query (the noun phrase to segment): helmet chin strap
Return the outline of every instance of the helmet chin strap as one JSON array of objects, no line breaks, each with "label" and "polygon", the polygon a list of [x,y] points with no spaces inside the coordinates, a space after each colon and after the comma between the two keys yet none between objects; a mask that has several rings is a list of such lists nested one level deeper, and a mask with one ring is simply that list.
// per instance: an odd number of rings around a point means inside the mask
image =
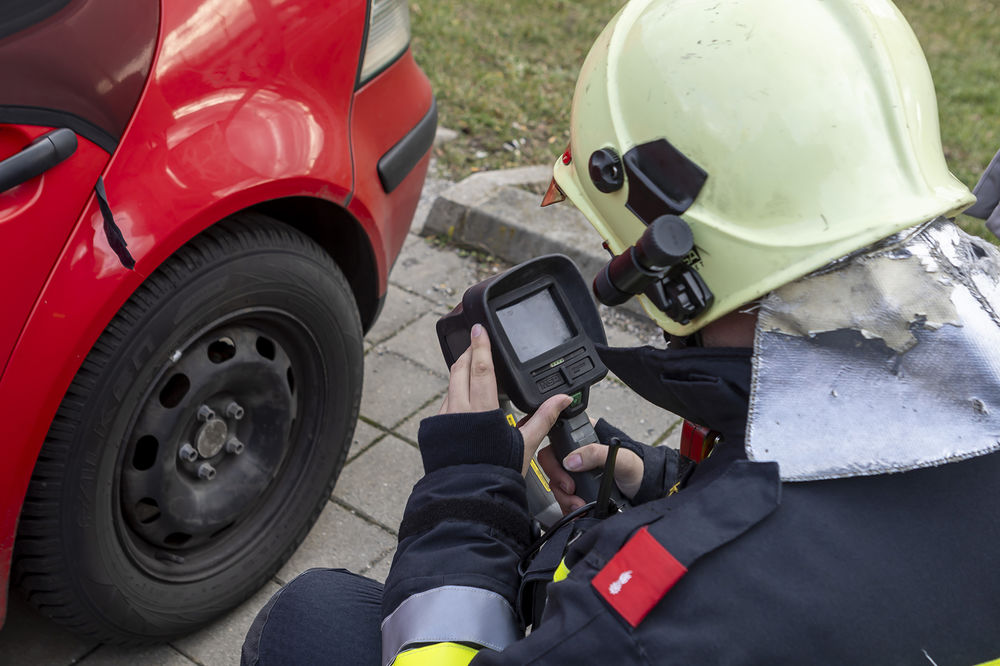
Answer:
[{"label": "helmet chin strap", "polygon": [[1000,365],[994,353],[1000,346],[1000,250],[959,230],[952,222],[941,218],[866,253],[854,256],[772,292],[762,303],[757,329],[746,441],[748,459],[778,462],[784,481],[801,481],[908,471],[984,454],[1000,449]]}]

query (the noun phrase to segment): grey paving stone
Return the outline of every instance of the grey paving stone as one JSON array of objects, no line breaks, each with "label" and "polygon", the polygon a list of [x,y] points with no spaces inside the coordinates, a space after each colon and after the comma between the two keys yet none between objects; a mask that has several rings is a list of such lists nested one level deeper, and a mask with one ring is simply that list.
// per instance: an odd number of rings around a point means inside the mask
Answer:
[{"label": "grey paving stone", "polygon": [[437,414],[440,408],[445,393],[444,391],[414,415],[395,428],[395,432],[400,436],[416,444],[420,420]]},{"label": "grey paving stone", "polygon": [[102,646],[78,663],[88,666],[134,666],[138,664],[144,666],[195,666],[197,662],[192,661],[180,653],[169,644],[150,648],[131,649],[112,646]]},{"label": "grey paving stone", "polygon": [[384,583],[389,572],[395,551],[395,547],[388,554],[377,562],[368,570],[364,572],[364,575],[380,582]]},{"label": "grey paving stone", "polygon": [[357,423],[351,446],[348,453],[348,460],[350,460],[367,447],[376,439],[384,435],[383,431],[368,424],[360,420]]},{"label": "grey paving stone", "polygon": [[366,340],[373,343],[377,343],[396,334],[407,324],[415,320],[435,307],[434,303],[422,297],[406,291],[395,285],[390,284],[387,293],[387,299],[379,318],[375,325],[366,336]]},{"label": "grey paving stone", "polygon": [[[631,314],[617,313],[614,317],[604,314],[605,328],[609,346],[616,347],[633,347],[645,345],[650,345],[662,348],[665,344],[661,329],[650,320],[642,320]],[[609,323],[608,319],[614,319]]]},{"label": "grey paving stone", "polygon": [[370,516],[383,525],[396,530],[401,520],[406,501],[414,484],[422,477],[423,471],[419,453],[416,448],[394,436],[387,436],[348,465],[334,490],[334,496],[351,506]]},{"label": "grey paving stone", "polygon": [[389,567],[392,566],[392,558],[397,553],[394,547],[387,555],[371,566],[364,574],[366,576],[381,583],[385,583],[385,579],[389,574]]},{"label": "grey paving stone", "polygon": [[592,388],[589,405],[587,412],[593,418],[604,418],[609,422],[622,430],[638,441],[652,444],[677,421],[678,417],[645,400],[626,387],[613,381],[605,380]]},{"label": "grey paving stone", "polygon": [[422,316],[407,326],[404,332],[384,342],[381,346],[388,351],[394,352],[418,363],[430,370],[444,377],[448,376],[448,368],[443,357],[436,332],[436,323],[440,316],[432,312]]},{"label": "grey paving stone", "polygon": [[30,607],[20,595],[13,591],[9,598],[6,622],[0,634],[0,664],[70,664],[84,656],[98,644],[77,636],[49,620]]},{"label": "grey paving stone", "polygon": [[454,249],[444,249],[435,247],[430,241],[410,234],[404,244],[403,254],[396,264],[390,278],[390,282],[421,295],[448,311],[458,302],[467,287],[479,281],[475,262],[466,257],[460,257]]},{"label": "grey paving stone", "polygon": [[434,145],[439,145],[455,139],[458,137],[458,131],[440,126],[438,126],[436,130],[434,141]]},{"label": "grey paving stone", "polygon": [[199,632],[171,643],[179,652],[201,664],[215,666],[235,666],[239,665],[241,647],[247,631],[258,611],[280,587],[274,583],[269,582],[251,598],[228,615]]},{"label": "grey paving stone", "polygon": [[679,418],[673,427],[667,434],[665,438],[658,444],[668,446],[679,450],[682,431],[682,424]]},{"label": "grey paving stone", "polygon": [[355,572],[360,572],[366,569],[396,543],[396,538],[385,530],[369,522],[330,501],[303,543],[284,567],[278,572],[277,577],[284,585],[305,570],[316,567],[333,568],[345,568]]},{"label": "grey paving stone", "polygon": [[366,356],[364,384],[361,406],[361,414],[372,421],[389,428],[403,421],[447,387],[446,379],[393,353],[383,352],[378,348]]},{"label": "grey paving stone", "polygon": [[608,345],[612,347],[633,347],[645,344],[641,337],[631,332],[628,332],[618,328],[610,326],[606,326],[605,331],[608,341]]},{"label": "grey paving stone", "polygon": [[[434,203],[440,193],[445,191],[453,186],[454,182],[444,179],[429,176],[425,182],[414,216],[411,226],[411,233],[421,234],[426,221]],[[430,172],[433,173],[433,160]]]},{"label": "grey paving stone", "polygon": [[[574,260],[588,281],[607,263],[609,256],[602,248],[601,238],[584,216],[575,207],[568,205],[540,208],[538,195],[514,186],[533,181],[528,176],[534,168],[534,178],[551,171],[551,167],[530,167],[473,175],[445,190],[436,198],[423,226],[423,235],[441,235],[456,245],[484,251],[512,264],[516,264],[543,254],[562,253]],[[634,298],[620,307],[642,314],[642,308]]]}]

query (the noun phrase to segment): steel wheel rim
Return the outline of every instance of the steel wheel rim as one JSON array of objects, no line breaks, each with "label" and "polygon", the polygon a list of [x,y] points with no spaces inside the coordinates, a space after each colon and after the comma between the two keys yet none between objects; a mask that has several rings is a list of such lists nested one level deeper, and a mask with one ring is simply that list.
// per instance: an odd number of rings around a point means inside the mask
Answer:
[{"label": "steel wheel rim", "polygon": [[[209,578],[249,554],[290,497],[310,465],[309,443],[317,441],[321,424],[318,414],[327,400],[326,377],[321,346],[306,326],[291,313],[271,308],[253,308],[221,316],[169,352],[131,418],[115,470],[115,516],[119,539],[135,564],[152,577],[175,583]],[[181,454],[187,443],[198,455],[192,461]],[[215,471],[210,477],[203,473],[206,462]],[[200,414],[206,405],[214,414]],[[243,447],[238,452],[233,440]]]}]

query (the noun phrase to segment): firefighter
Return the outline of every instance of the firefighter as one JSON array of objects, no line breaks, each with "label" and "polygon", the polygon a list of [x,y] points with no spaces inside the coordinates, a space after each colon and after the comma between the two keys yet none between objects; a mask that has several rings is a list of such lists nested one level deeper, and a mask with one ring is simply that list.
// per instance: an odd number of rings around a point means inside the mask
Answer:
[{"label": "firefighter", "polygon": [[[344,572],[314,570],[287,585],[259,614],[244,645],[244,663],[498,664],[635,663],[979,663],[1000,657],[1000,577],[994,559],[1000,538],[994,487],[1000,472],[1000,254],[992,245],[962,233],[950,220],[975,200],[944,164],[930,73],[916,37],[889,0],[631,0],[602,32],[583,65],[573,101],[570,148],[556,163],[551,195],[565,195],[590,220],[615,255],[625,251],[664,214],[682,219],[694,236],[695,252],[639,300],[672,341],[668,348],[600,349],[607,366],[647,400],[721,434],[712,455],[695,465],[667,449],[644,446],[600,421],[598,437],[625,440],[614,478],[634,506],[601,522],[584,517],[552,532],[539,550],[532,543],[522,472],[567,397],[552,397],[521,430],[508,426],[497,405],[487,336],[475,328],[468,353],[453,369],[443,413],[422,422],[418,441],[426,472],[408,501],[386,586]],[[601,465],[606,445],[596,442],[561,461],[542,456],[564,510],[580,505],[567,472]]]}]

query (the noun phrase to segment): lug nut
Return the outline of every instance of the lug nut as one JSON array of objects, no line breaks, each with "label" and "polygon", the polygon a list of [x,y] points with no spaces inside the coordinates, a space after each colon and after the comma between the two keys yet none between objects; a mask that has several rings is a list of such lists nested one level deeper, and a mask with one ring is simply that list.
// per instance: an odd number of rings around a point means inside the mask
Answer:
[{"label": "lug nut", "polygon": [[238,455],[243,452],[245,447],[243,443],[235,437],[231,437],[227,442],[225,446],[226,451],[231,454]]},{"label": "lug nut", "polygon": [[226,415],[231,418],[238,420],[242,419],[244,415],[244,410],[242,406],[235,402],[230,402],[226,408]]},{"label": "lug nut", "polygon": [[215,412],[207,405],[204,404],[199,407],[197,414],[198,420],[204,422],[215,418]]},{"label": "lug nut", "polygon": [[200,465],[198,469],[198,474],[199,478],[206,480],[211,480],[215,478],[216,472],[215,468],[209,463],[205,462]]},{"label": "lug nut", "polygon": [[180,459],[189,462],[194,462],[198,457],[198,452],[192,447],[190,443],[184,443],[180,448],[178,454]]}]

